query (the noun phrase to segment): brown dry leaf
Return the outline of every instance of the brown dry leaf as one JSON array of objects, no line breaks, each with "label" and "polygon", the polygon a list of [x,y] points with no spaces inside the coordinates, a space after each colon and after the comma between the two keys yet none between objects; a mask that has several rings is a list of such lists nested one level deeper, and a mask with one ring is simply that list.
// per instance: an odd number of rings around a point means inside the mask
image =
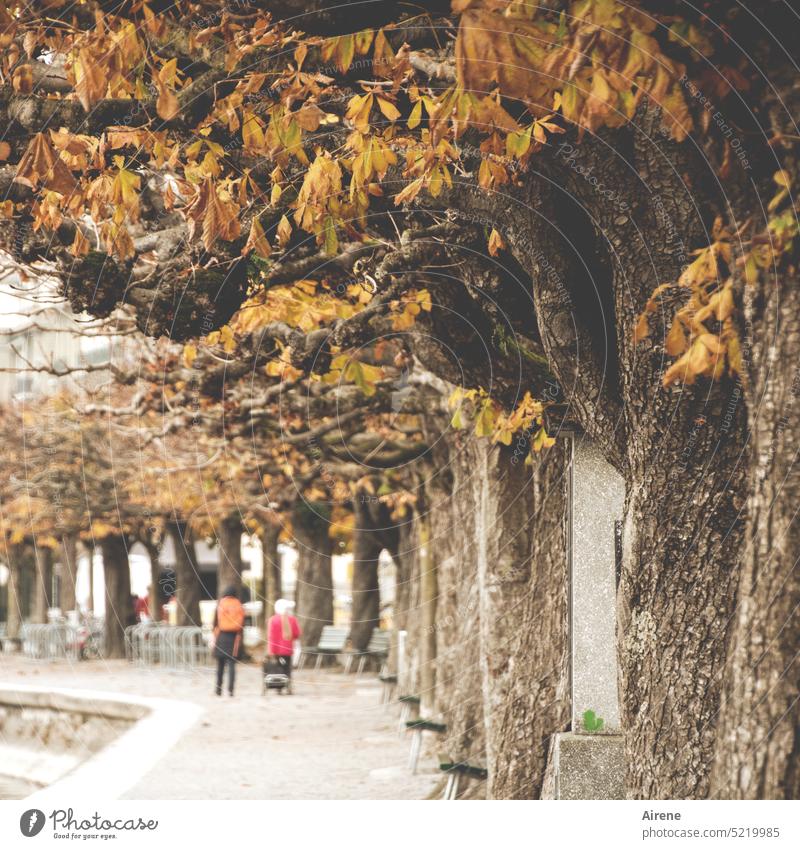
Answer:
[{"label": "brown dry leaf", "polygon": [[166,85],[159,80],[157,83],[159,91],[159,95],[156,104],[156,111],[160,118],[165,121],[171,121],[179,114],[180,108],[178,98],[172,90],[168,89]]},{"label": "brown dry leaf", "polygon": [[0,141],[0,161],[4,161],[8,159],[8,158],[11,153],[11,147],[9,143],[5,141]]},{"label": "brown dry leaf", "polygon": [[75,90],[79,100],[84,109],[88,113],[94,104],[104,98],[107,89],[108,81],[107,74],[96,62],[87,50],[81,50],[74,67],[75,81]]},{"label": "brown dry leaf", "polygon": [[506,244],[500,233],[495,228],[491,232],[488,242],[488,249],[491,256],[495,257],[500,250],[504,250],[506,248]]},{"label": "brown dry leaf", "polygon": [[326,117],[325,113],[315,104],[310,104],[304,106],[293,114],[298,125],[305,131],[313,132],[317,130],[320,124]]},{"label": "brown dry leaf", "polygon": [[642,313],[639,317],[634,331],[633,338],[634,343],[637,344],[648,336],[650,332],[648,321],[646,313]]},{"label": "brown dry leaf", "polygon": [[283,215],[280,220],[277,229],[278,242],[283,247],[289,240],[291,236],[292,230],[291,224],[285,215]]},{"label": "brown dry leaf", "polygon": [[248,240],[242,252],[244,256],[252,250],[260,257],[264,259],[268,258],[271,253],[271,249],[258,216],[254,216]]},{"label": "brown dry leaf", "polygon": [[30,65],[26,64],[16,68],[12,76],[12,87],[16,93],[25,94],[30,94],[33,90],[33,82],[32,69]]},{"label": "brown dry leaf", "polygon": [[87,255],[90,249],[90,245],[88,240],[81,230],[80,228],[76,228],[75,236],[72,244],[69,249],[70,253],[74,256],[78,257]]},{"label": "brown dry leaf", "polygon": [[50,140],[49,134],[37,133],[31,140],[18,165],[14,181],[36,190],[40,185],[64,195],[70,195],[75,189],[77,184],[70,171],[54,149]]},{"label": "brown dry leaf", "polygon": [[673,322],[672,326],[666,338],[666,351],[671,356],[678,356],[684,353],[687,347],[687,340],[680,320],[676,318]]},{"label": "brown dry leaf", "polygon": [[185,208],[184,213],[189,223],[191,236],[193,236],[197,224],[202,224],[202,237],[205,248],[210,251],[215,242],[219,239],[230,241],[239,236],[240,226],[238,218],[239,208],[230,200],[224,200],[220,198],[215,182],[211,177],[207,177],[197,194]]}]

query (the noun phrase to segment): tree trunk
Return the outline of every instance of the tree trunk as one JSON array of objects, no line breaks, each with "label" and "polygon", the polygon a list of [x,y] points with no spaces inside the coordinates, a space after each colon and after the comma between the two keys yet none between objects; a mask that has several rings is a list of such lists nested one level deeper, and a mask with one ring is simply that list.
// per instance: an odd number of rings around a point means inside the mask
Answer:
[{"label": "tree trunk", "polygon": [[373,630],[380,625],[380,592],[378,578],[378,564],[383,545],[380,533],[380,510],[376,509],[378,505],[369,501],[375,497],[361,492],[354,495],[353,504],[355,523],[353,539],[353,566],[351,627],[350,636],[352,648],[357,651],[364,651],[367,647]]},{"label": "tree trunk", "polygon": [[302,631],[302,646],[313,647],[317,645],[323,626],[333,624],[333,612],[332,541],[329,535],[329,523],[325,507],[304,504],[294,512],[293,527],[298,549],[298,564],[296,593],[297,615]]},{"label": "tree trunk", "polygon": [[436,708],[448,728],[439,749],[452,760],[483,760],[485,756],[485,737],[481,680],[480,629],[478,567],[479,530],[476,521],[474,493],[484,485],[477,467],[477,457],[484,448],[475,437],[469,436],[450,454],[449,468],[452,473],[452,486],[430,488],[431,532],[430,548],[435,565],[438,594],[435,623],[436,645]]},{"label": "tree trunk", "polygon": [[96,549],[93,545],[88,551],[88,589],[87,606],[90,614],[94,614],[95,605],[94,600],[94,565]]},{"label": "tree trunk", "polygon": [[233,586],[239,591],[242,586],[242,569],[241,546],[242,524],[239,514],[225,518],[218,527],[219,562],[217,574],[217,596],[220,597],[227,588]]},{"label": "tree trunk", "polygon": [[479,558],[481,656],[488,777],[487,797],[498,799],[534,799],[540,797],[551,736],[568,728],[570,718],[569,677],[568,570],[566,528],[566,475],[569,456],[562,442],[535,457],[532,466],[526,466],[527,444],[520,447],[481,446],[475,475],[483,481],[476,507],[476,530]]},{"label": "tree trunk", "polygon": [[20,638],[22,622],[22,585],[23,551],[22,546],[8,543],[6,547],[7,555],[6,559],[8,570],[7,597],[7,613],[6,632],[7,640],[16,646]]},{"label": "tree trunk", "polygon": [[264,629],[266,634],[269,621],[274,612],[275,602],[282,597],[282,573],[280,555],[278,549],[278,543],[281,527],[277,524],[268,524],[262,532],[261,537],[264,597]]},{"label": "tree trunk", "polygon": [[[395,526],[395,531],[387,540],[387,547],[395,566],[395,597],[393,611],[393,622],[392,637],[387,665],[390,673],[398,676],[398,685],[401,690],[400,695],[415,693],[416,689],[409,690],[407,682],[409,674],[411,647],[409,636],[414,607],[414,598],[418,574],[415,564],[417,553],[417,543],[415,519],[412,510],[408,507],[405,514]],[[404,669],[400,669],[399,642],[400,631],[406,633],[403,662]]]},{"label": "tree trunk", "polygon": [[120,535],[111,535],[101,540],[105,589],[105,625],[104,658],[123,658],[125,654],[124,629],[135,621],[131,594],[130,571],[126,539]]},{"label": "tree trunk", "polygon": [[[566,177],[564,197],[540,197],[532,225],[536,255],[544,253],[552,264],[547,270],[530,261],[538,325],[553,370],[588,435],[603,446],[609,461],[623,473],[626,483],[623,559],[618,597],[618,646],[622,724],[625,731],[628,795],[633,798],[702,798],[708,794],[722,671],[737,582],[745,488],[740,456],[745,437],[742,404],[727,412],[735,387],[729,379],[712,385],[704,378],[673,391],[662,386],[665,363],[664,341],[683,292],[651,318],[650,337],[638,344],[633,336],[638,319],[656,286],[680,278],[691,249],[707,240],[703,216],[709,212],[689,187],[700,184],[705,163],[690,148],[663,139],[656,110],[641,108],[624,157],[610,157],[602,139],[586,138],[579,148],[581,168],[594,168],[628,205],[624,214],[577,171]],[[567,235],[563,240],[549,222]]]},{"label": "tree trunk", "polygon": [[77,610],[76,590],[78,547],[77,535],[69,533],[63,536],[61,540],[60,559],[60,594],[59,605],[63,613]]},{"label": "tree trunk", "polygon": [[797,515],[800,498],[800,476],[797,471],[800,442],[800,373],[797,366],[800,349],[800,280],[783,277],[762,285],[745,287],[747,325],[756,329],[750,354],[747,394],[750,420],[750,462],[748,516],[738,606],[726,678],[712,782],[712,795],[716,798],[771,799],[800,799],[800,566],[800,520]]},{"label": "tree trunk", "polygon": [[201,625],[199,604],[201,593],[201,586],[199,573],[194,560],[194,548],[193,535],[191,530],[184,521],[175,520],[168,522],[168,531],[172,538],[175,551],[176,595],[177,604],[176,619],[176,626],[197,626]]},{"label": "tree trunk", "polygon": [[34,543],[35,572],[34,595],[34,604],[31,619],[32,623],[45,624],[48,620],[48,610],[52,605],[52,586],[53,570],[52,549]]},{"label": "tree trunk", "polygon": [[418,622],[419,622],[419,692],[411,694],[420,696],[420,709],[422,716],[429,716],[435,711],[437,678],[436,673],[437,647],[437,636],[436,627],[438,592],[436,562],[431,553],[431,535],[428,515],[420,515],[418,522],[419,546],[418,557],[420,597]]},{"label": "tree trunk", "polygon": [[159,622],[162,618],[162,605],[164,601],[160,584],[161,575],[160,554],[160,546],[148,532],[142,541],[147,550],[150,566],[150,584],[148,590],[149,609],[152,622]]}]

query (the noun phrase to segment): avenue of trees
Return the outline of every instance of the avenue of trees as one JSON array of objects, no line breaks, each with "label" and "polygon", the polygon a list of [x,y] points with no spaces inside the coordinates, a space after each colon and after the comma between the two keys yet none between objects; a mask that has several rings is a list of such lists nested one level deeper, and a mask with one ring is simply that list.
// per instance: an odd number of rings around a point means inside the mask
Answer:
[{"label": "avenue of trees", "polygon": [[[7,550],[45,536],[50,549],[68,552],[77,537],[97,539],[116,575],[130,539],[214,537],[230,580],[240,573],[238,538],[245,528],[261,535],[268,563],[282,533],[300,552],[298,607],[310,643],[331,618],[330,559],[335,543],[346,540],[354,552],[354,642],[362,645],[378,617],[377,556],[387,549],[399,578],[394,621],[408,632],[409,689],[447,722],[447,747],[456,757],[487,757],[492,797],[539,797],[553,736],[569,724],[566,428],[582,430],[624,478],[626,490],[617,614],[620,700],[631,798],[797,798],[800,793],[800,594],[797,451],[800,332],[796,208],[798,113],[796,15],[784,2],[722,3],[484,0],[349,4],[319,0],[2,2],[0,247],[7,272],[55,280],[74,309],[99,318],[110,335],[134,324],[143,336],[136,359],[117,364],[105,389],[65,405],[56,417],[57,446],[36,409],[5,413],[2,426],[10,444],[27,434],[23,455],[3,459],[3,519]],[[189,556],[176,568],[181,621],[196,621],[197,591]],[[123,579],[112,604],[124,611]]]}]

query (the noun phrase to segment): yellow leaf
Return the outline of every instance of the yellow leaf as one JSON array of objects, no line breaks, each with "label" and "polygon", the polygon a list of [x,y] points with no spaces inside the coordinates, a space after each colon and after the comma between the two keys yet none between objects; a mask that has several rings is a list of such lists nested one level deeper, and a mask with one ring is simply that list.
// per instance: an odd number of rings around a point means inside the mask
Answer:
[{"label": "yellow leaf", "polygon": [[173,91],[169,89],[162,83],[158,84],[159,94],[156,104],[156,110],[159,117],[166,121],[171,121],[180,113],[180,107],[178,99]]},{"label": "yellow leaf", "polygon": [[265,144],[265,138],[263,130],[263,125],[259,118],[250,112],[245,112],[243,116],[242,127],[241,129],[244,148],[248,150],[263,151]]},{"label": "yellow leaf", "polygon": [[488,249],[491,256],[495,257],[500,250],[504,250],[506,248],[506,244],[499,232],[495,228],[491,232],[488,242]]},{"label": "yellow leaf", "polygon": [[283,247],[290,239],[292,232],[291,224],[285,214],[280,219],[277,229],[277,235],[280,246]]},{"label": "yellow leaf", "polygon": [[791,184],[791,177],[788,171],[782,168],[773,175],[773,179],[775,183],[785,188],[790,188]]},{"label": "yellow leaf", "polygon": [[267,259],[271,253],[271,248],[258,216],[255,216],[252,221],[251,228],[248,240],[242,252],[245,256],[252,250],[263,259]]},{"label": "yellow leaf", "polygon": [[544,427],[541,427],[536,434],[532,443],[532,447],[534,452],[538,453],[545,449],[552,447],[555,443],[555,439],[548,436]]},{"label": "yellow leaf", "polygon": [[183,353],[184,364],[189,368],[192,368],[194,362],[197,354],[196,344],[188,343],[184,346]]},{"label": "yellow leaf", "polygon": [[412,109],[408,119],[407,125],[409,129],[413,130],[420,124],[422,115],[422,100],[418,100]]},{"label": "yellow leaf", "polygon": [[494,403],[491,399],[487,398],[483,403],[476,418],[475,430],[475,434],[480,437],[486,437],[491,435],[494,429],[497,415]]},{"label": "yellow leaf", "polygon": [[400,116],[400,112],[393,103],[381,97],[377,98],[379,109],[390,122],[396,121]]}]

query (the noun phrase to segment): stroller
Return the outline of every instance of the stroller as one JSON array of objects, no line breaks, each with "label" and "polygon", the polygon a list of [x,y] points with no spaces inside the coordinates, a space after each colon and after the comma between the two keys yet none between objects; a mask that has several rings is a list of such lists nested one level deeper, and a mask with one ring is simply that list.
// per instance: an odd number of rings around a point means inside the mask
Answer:
[{"label": "stroller", "polygon": [[269,690],[275,690],[282,695],[285,689],[287,694],[292,695],[291,668],[291,657],[273,655],[269,655],[264,661],[262,669],[263,679],[262,695],[266,695]]}]

